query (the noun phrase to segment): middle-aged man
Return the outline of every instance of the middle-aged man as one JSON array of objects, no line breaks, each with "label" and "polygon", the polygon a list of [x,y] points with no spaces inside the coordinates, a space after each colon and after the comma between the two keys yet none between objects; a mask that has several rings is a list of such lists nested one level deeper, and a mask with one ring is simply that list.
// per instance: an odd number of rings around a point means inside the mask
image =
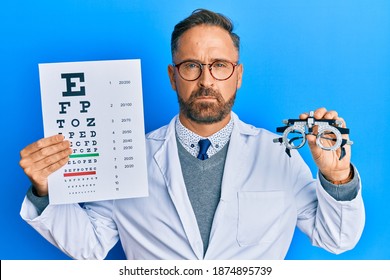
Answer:
[{"label": "middle-aged man", "polygon": [[[72,258],[83,259],[103,259],[120,238],[127,259],[283,259],[288,251],[296,226],[308,236],[312,244],[337,254],[353,248],[361,236],[365,219],[359,175],[356,169],[350,162],[351,146],[345,146],[346,155],[340,160],[340,150],[326,152],[317,146],[314,135],[306,136],[313,158],[319,170],[317,179],[313,179],[310,170],[295,149],[288,157],[283,146],[273,143],[275,135],[265,130],[244,123],[231,111],[236,94],[242,83],[243,65],[239,63],[239,38],[233,31],[233,25],[225,16],[206,10],[196,10],[187,18],[177,24],[172,34],[171,44],[173,64],[167,67],[172,88],[176,91],[180,106],[180,112],[169,124],[146,135],[149,193],[149,197],[93,202],[83,204],[49,205],[47,176],[67,163],[71,151],[68,142],[60,135],[42,139],[22,149],[20,164],[32,182],[22,206],[21,214],[24,219],[48,240]],[[314,113],[314,118],[342,120],[337,112],[319,108]],[[308,114],[301,114],[300,119],[308,119]]]}]

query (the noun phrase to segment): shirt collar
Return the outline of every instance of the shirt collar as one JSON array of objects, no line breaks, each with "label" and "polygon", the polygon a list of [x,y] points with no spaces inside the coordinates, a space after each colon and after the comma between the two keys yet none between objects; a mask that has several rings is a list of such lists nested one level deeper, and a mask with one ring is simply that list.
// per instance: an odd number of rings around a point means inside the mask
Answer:
[{"label": "shirt collar", "polygon": [[[197,156],[199,150],[198,143],[200,139],[206,139],[198,135],[192,131],[187,128],[181,123],[179,118],[177,118],[176,125],[176,131],[179,141],[187,151],[191,153],[192,155]],[[210,157],[219,151],[229,142],[233,128],[234,122],[232,117],[228,124],[220,130],[207,138],[211,141],[211,145],[207,152]]]}]

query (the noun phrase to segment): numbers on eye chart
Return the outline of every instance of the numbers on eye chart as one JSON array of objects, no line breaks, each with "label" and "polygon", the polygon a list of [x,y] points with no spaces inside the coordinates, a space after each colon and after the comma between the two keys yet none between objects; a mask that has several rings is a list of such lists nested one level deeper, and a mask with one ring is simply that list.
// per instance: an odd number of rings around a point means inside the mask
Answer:
[{"label": "numbers on eye chart", "polygon": [[[111,136],[112,146],[113,176],[113,185],[116,191],[120,191],[121,179],[120,174],[124,171],[131,169],[135,167],[134,158],[135,160],[134,152],[133,152],[136,147],[136,143],[132,137],[133,133],[132,128],[132,124],[133,120],[130,112],[129,116],[129,112],[133,105],[130,101],[125,100],[110,104],[110,109],[116,111],[118,118],[111,118],[112,132]],[[131,84],[131,81],[119,81],[119,85]]]}]

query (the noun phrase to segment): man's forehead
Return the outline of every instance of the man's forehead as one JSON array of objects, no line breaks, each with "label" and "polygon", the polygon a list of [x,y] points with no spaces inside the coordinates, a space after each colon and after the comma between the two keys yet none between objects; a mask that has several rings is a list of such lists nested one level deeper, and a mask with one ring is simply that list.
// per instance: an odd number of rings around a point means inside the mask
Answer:
[{"label": "man's forehead", "polygon": [[225,40],[230,41],[233,45],[233,41],[228,32],[219,26],[209,25],[202,24],[191,28],[186,31],[182,35],[179,39],[179,43],[185,41],[197,40],[201,39],[212,38],[221,40]]},{"label": "man's forehead", "polygon": [[191,28],[182,34],[178,41],[177,50],[175,56],[180,55],[187,55],[190,53],[199,53],[203,51],[210,51],[216,53],[215,55],[219,56],[218,53],[221,52],[228,54],[237,56],[238,52],[229,33],[222,28],[217,26],[204,25],[200,25]]}]

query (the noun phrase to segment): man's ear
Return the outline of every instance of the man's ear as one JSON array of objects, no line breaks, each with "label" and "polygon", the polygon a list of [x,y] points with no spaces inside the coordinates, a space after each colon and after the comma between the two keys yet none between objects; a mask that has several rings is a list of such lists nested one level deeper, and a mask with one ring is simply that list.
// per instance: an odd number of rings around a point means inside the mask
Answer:
[{"label": "man's ear", "polygon": [[175,68],[172,64],[168,65],[168,73],[172,89],[175,91],[176,91],[175,74]]},{"label": "man's ear", "polygon": [[239,89],[241,87],[243,74],[244,70],[244,68],[243,64],[239,64],[237,67],[237,89]]}]

